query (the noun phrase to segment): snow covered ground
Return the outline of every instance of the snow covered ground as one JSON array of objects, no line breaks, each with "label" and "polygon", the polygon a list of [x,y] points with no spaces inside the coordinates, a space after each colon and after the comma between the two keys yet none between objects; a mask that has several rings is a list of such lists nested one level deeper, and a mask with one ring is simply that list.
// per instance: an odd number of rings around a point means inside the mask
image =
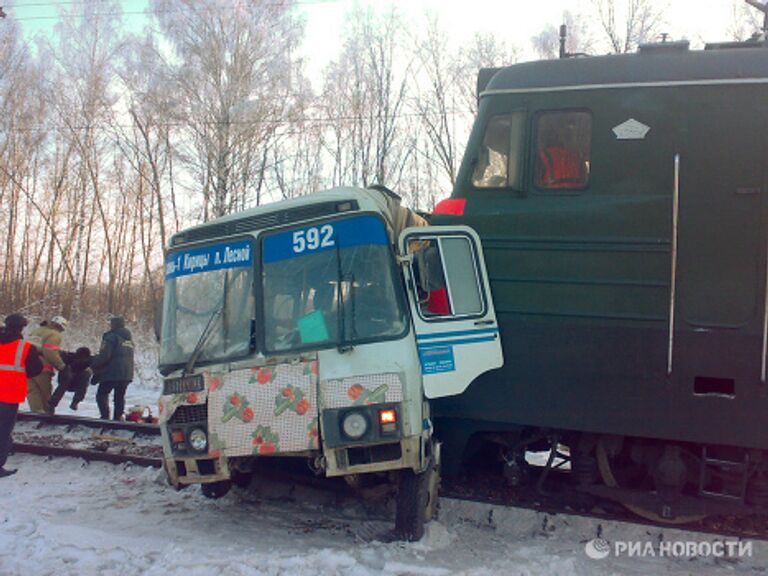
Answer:
[{"label": "snow covered ground", "polygon": [[[751,542],[751,556],[724,558],[712,556],[659,556],[662,543],[702,542],[711,547],[717,537],[564,515],[555,515],[442,499],[439,521],[432,523],[422,541],[410,544],[385,541],[391,521],[379,509],[369,513],[360,501],[349,499],[341,501],[326,491],[257,480],[246,490],[236,489],[217,502],[204,498],[197,486],[177,493],[166,485],[163,473],[155,469],[85,462],[68,458],[47,459],[28,455],[12,455],[9,464],[20,469],[16,475],[0,480],[0,572],[3,576],[70,575],[155,575],[159,576],[298,575],[328,574],[350,576],[384,575],[585,574],[766,574],[768,543]],[[603,559],[591,559],[585,547],[599,535],[607,541],[610,553]],[[647,553],[641,558],[615,552],[617,544],[637,542]]]},{"label": "snow covered ground", "polygon": [[[421,542],[408,544],[386,541],[392,521],[383,510],[349,498],[342,500],[328,492],[256,479],[247,490],[235,489],[219,501],[207,500],[196,486],[178,493],[166,485],[163,472],[148,468],[84,462],[68,458],[47,459],[19,454],[11,456],[8,466],[20,468],[18,474],[0,480],[0,576],[72,575],[137,576],[322,575],[365,576],[377,574],[440,576],[444,575],[613,574],[767,574],[768,542],[746,542],[742,555],[722,556],[722,539],[707,535],[562,515],[554,516],[530,511],[442,499],[439,521],[432,523]],[[151,337],[138,337],[137,376],[127,393],[127,405],[146,404],[155,410],[161,382],[154,368],[156,360]],[[103,326],[92,323],[67,332],[64,343],[68,350],[84,344],[97,349]],[[96,416],[95,386],[76,414]],[[70,414],[68,394],[57,412]]]}]

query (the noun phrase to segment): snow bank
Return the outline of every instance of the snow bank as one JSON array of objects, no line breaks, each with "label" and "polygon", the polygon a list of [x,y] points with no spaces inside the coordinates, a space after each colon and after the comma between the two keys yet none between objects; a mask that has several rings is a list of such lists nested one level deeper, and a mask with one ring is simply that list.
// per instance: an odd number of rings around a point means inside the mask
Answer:
[{"label": "snow bank", "polygon": [[585,554],[585,545],[599,534],[611,543],[621,540],[657,543],[662,540],[716,540],[712,536],[571,516],[555,516],[529,511],[444,499],[441,504],[440,520],[431,524],[421,542],[409,544],[385,541],[392,520],[380,511],[366,512],[366,507],[354,500],[342,500],[328,492],[255,480],[247,490],[235,490],[219,501],[206,500],[196,486],[178,493],[166,485],[162,471],[61,458],[49,460],[27,455],[12,455],[10,465],[19,467],[18,474],[0,480],[0,574],[7,576],[63,575],[84,576],[95,574],[108,576],[315,575],[367,576],[376,574],[441,576],[445,575],[614,574],[744,574],[763,573],[768,555],[768,544],[754,542],[751,558],[710,558],[611,557],[595,561]]},{"label": "snow bank", "polygon": [[[166,485],[162,471],[61,458],[52,460],[26,455],[12,455],[8,466],[19,467],[18,474],[0,480],[0,576],[86,576],[337,575],[341,576],[396,575],[530,575],[657,574],[765,574],[768,544],[754,541],[751,556],[737,558],[634,556],[611,553],[604,559],[593,559],[586,555],[586,545],[601,537],[608,550],[622,542],[633,542],[658,548],[661,542],[718,541],[714,536],[571,516],[558,515],[445,499],[441,502],[440,521],[431,523],[422,541],[409,544],[387,541],[392,520],[382,508],[340,498],[328,492],[258,480],[245,491],[235,490],[219,501],[205,499],[197,486],[178,493]],[[137,368],[135,382],[128,388],[127,405],[144,404],[155,408],[162,381],[156,371],[157,347],[149,331],[131,326],[137,345]],[[86,345],[96,351],[107,321],[74,321],[63,337],[65,349]],[[77,415],[96,416],[95,387],[91,388]],[[57,412],[71,413],[67,395]]]}]

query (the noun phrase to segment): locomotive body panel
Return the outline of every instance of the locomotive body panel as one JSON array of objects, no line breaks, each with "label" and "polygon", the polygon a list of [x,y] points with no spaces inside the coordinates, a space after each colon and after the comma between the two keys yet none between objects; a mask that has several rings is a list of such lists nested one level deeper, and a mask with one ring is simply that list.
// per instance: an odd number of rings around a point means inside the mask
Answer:
[{"label": "locomotive body panel", "polygon": [[[505,366],[478,378],[463,395],[434,402],[436,417],[471,423],[472,429],[525,426],[768,449],[768,432],[762,422],[768,410],[768,393],[764,379],[766,292],[766,172],[768,113],[760,104],[768,97],[768,49],[757,48],[693,53],[683,51],[542,62],[512,66],[496,73],[482,97],[479,112],[452,197],[467,199],[461,216],[435,214],[433,223],[464,223],[476,229],[482,240],[504,347]],[[560,144],[578,153],[579,173],[564,184],[544,180],[546,137],[553,116],[562,127]],[[496,133],[501,125],[504,131],[503,147]]]}]

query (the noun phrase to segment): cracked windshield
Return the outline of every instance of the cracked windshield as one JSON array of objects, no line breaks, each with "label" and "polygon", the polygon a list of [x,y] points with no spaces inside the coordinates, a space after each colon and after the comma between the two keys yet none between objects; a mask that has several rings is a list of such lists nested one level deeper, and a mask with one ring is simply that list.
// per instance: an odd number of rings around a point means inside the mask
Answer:
[{"label": "cracked windshield", "polygon": [[406,330],[406,324],[401,286],[395,284],[396,270],[383,222],[374,216],[359,216],[266,236],[263,246],[263,265],[265,338],[267,351],[282,351],[305,348],[317,348],[399,337]]},{"label": "cracked windshield", "polygon": [[160,360],[162,366],[185,364],[197,352],[197,362],[236,358],[248,354],[251,338],[251,321],[254,317],[253,274],[252,244],[250,240],[238,240],[171,253],[166,260],[166,295],[163,321]]}]

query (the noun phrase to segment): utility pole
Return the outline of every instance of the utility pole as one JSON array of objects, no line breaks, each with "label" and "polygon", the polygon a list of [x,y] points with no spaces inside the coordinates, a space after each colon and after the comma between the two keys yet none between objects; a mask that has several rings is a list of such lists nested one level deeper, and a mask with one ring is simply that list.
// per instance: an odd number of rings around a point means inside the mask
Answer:
[{"label": "utility pole", "polygon": [[567,57],[568,55],[566,48],[567,32],[567,28],[566,24],[562,24],[559,29],[559,58],[563,59]]}]

